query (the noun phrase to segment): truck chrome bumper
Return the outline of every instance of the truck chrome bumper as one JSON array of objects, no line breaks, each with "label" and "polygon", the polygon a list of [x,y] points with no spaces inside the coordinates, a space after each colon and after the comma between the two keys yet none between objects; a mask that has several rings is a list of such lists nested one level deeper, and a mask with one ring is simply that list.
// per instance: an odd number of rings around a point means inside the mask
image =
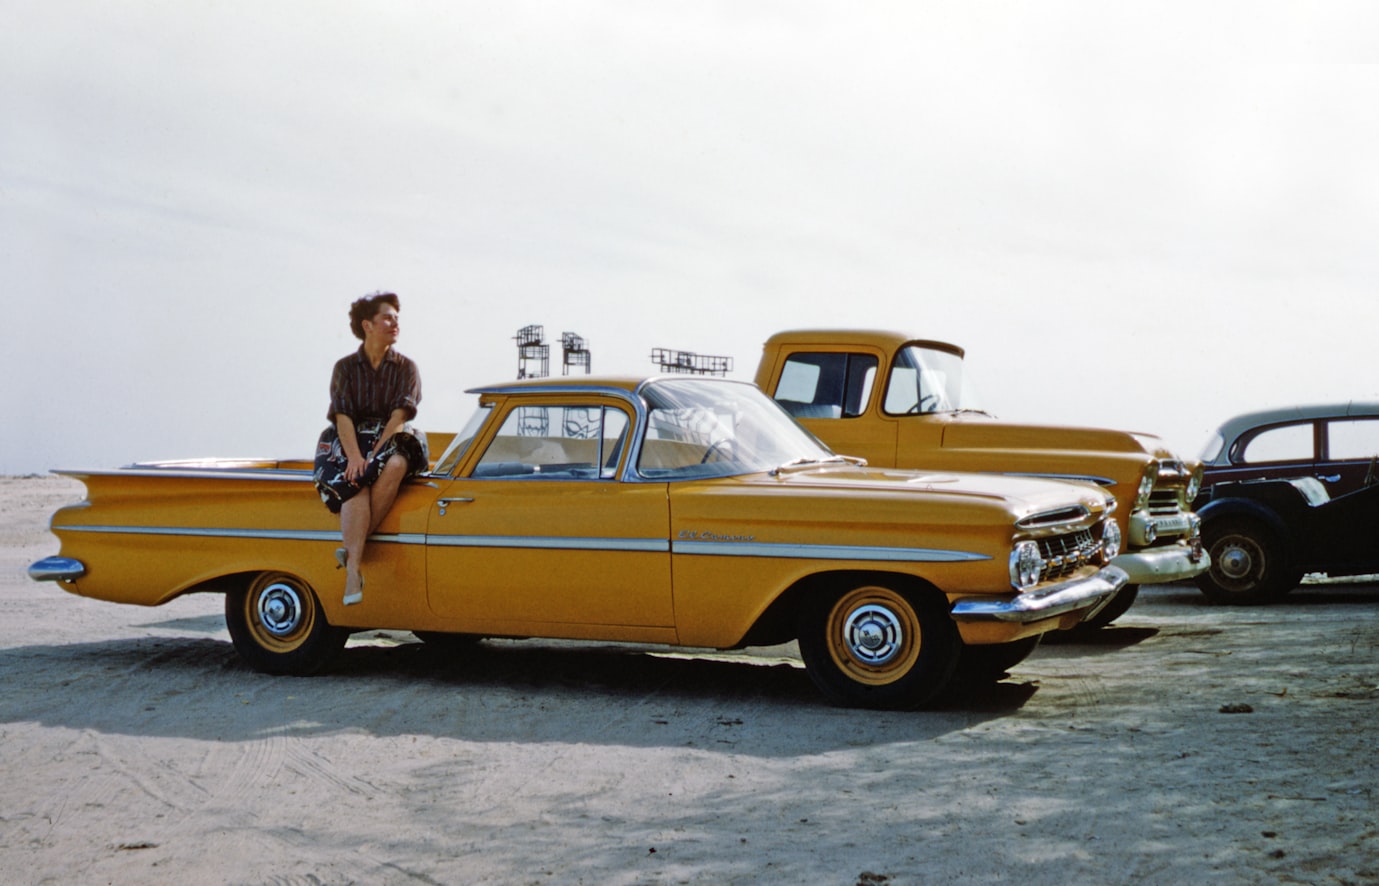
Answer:
[{"label": "truck chrome bumper", "polygon": [[950,610],[955,622],[993,621],[1023,623],[1049,618],[1084,609],[1087,616],[1092,615],[1129,582],[1129,576],[1114,564],[1105,567],[1092,576],[1017,595],[1010,599],[966,598],[957,601]]},{"label": "truck chrome bumper", "polygon": [[1210,557],[1202,547],[1199,539],[1195,538],[1187,543],[1140,550],[1119,555],[1112,561],[1112,565],[1124,571],[1128,575],[1130,584],[1152,584],[1186,580],[1206,571],[1210,566]]},{"label": "truck chrome bumper", "polygon": [[82,562],[74,559],[54,556],[33,563],[28,570],[29,577],[36,581],[52,581],[73,580],[85,574],[86,568]]}]

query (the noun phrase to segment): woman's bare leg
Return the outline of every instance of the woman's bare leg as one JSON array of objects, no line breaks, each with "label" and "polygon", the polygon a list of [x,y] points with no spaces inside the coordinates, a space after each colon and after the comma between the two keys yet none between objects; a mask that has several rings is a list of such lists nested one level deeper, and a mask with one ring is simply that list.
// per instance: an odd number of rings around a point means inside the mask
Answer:
[{"label": "woman's bare leg", "polygon": [[396,499],[401,483],[405,478],[408,465],[406,457],[394,454],[385,464],[378,478],[371,488],[371,514],[366,536],[373,533],[391,508]]},{"label": "woman's bare leg", "polygon": [[360,572],[366,540],[371,530],[370,524],[372,519],[371,488],[365,488],[343,503],[341,511],[341,522],[342,538],[346,552],[346,570],[345,597],[350,602],[359,602],[351,598],[361,593],[362,577]]}]

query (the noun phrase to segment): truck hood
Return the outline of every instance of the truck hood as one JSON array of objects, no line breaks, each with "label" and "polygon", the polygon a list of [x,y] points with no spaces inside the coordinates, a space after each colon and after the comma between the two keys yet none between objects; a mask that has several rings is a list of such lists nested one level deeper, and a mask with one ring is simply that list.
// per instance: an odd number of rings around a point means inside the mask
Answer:
[{"label": "truck hood", "polygon": [[976,413],[945,415],[946,422],[941,445],[946,448],[977,449],[1041,449],[1066,451],[1113,452],[1151,455],[1157,458],[1174,458],[1158,436],[1143,433],[1104,429],[1015,423],[998,420]]}]

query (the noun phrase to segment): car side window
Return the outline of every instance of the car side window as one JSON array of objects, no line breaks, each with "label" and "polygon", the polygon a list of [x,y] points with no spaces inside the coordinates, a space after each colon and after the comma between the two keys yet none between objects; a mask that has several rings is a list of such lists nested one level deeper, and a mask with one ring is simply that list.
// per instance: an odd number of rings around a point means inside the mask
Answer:
[{"label": "car side window", "polygon": [[1367,460],[1379,455],[1379,419],[1357,419],[1329,421],[1327,428],[1328,459],[1332,461],[1352,461]]},{"label": "car side window", "polygon": [[1266,429],[1254,435],[1245,441],[1237,458],[1238,463],[1253,464],[1280,462],[1312,462],[1314,458],[1314,440],[1312,423],[1287,425]]},{"label": "car side window", "polygon": [[631,419],[622,410],[609,406],[553,404],[520,406],[510,412],[473,471],[473,478],[587,480],[615,478]]},{"label": "car side window", "polygon": [[856,417],[865,410],[875,378],[879,362],[876,356],[869,354],[829,352],[791,354],[787,359],[773,397],[796,418],[835,418]]}]

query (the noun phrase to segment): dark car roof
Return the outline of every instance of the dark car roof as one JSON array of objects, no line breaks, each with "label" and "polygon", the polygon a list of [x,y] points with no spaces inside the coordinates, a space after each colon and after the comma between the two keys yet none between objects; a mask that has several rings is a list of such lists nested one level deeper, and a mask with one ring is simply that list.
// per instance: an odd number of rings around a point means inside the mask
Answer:
[{"label": "dark car roof", "polygon": [[1379,402],[1350,401],[1346,402],[1302,405],[1245,413],[1229,419],[1219,427],[1218,432],[1229,445],[1241,434],[1259,426],[1333,418],[1358,417],[1362,416],[1379,417]]}]

